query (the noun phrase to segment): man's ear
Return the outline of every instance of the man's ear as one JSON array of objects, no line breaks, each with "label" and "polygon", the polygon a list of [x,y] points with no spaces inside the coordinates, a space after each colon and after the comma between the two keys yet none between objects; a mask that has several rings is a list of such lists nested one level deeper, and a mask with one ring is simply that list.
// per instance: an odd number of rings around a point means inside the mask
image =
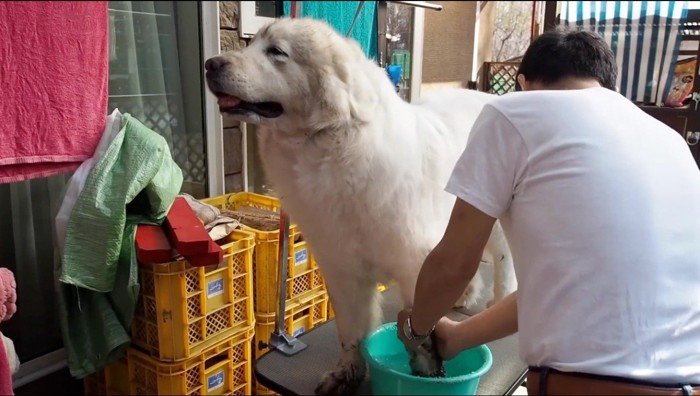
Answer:
[{"label": "man's ear", "polygon": [[528,83],[524,75],[522,74],[518,74],[516,80],[517,80],[516,91],[524,91],[528,90]]}]

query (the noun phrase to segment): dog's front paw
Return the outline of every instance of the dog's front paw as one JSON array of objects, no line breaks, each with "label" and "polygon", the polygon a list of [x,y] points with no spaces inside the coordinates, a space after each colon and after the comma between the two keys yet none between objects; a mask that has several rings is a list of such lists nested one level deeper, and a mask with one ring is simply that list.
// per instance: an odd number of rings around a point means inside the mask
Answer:
[{"label": "dog's front paw", "polygon": [[425,377],[445,377],[445,372],[444,363],[437,350],[437,343],[433,332],[428,339],[415,350],[409,351],[410,359],[409,364],[414,375]]},{"label": "dog's front paw", "polygon": [[332,370],[325,373],[315,390],[315,395],[343,395],[354,394],[365,377],[366,369],[364,361],[352,363],[342,364],[337,366]]}]

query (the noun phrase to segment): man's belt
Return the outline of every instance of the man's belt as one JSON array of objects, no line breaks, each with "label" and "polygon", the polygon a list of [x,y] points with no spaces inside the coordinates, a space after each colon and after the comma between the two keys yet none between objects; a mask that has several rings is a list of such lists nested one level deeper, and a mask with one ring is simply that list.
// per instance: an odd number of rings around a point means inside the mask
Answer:
[{"label": "man's belt", "polygon": [[580,373],[561,372],[550,368],[536,367],[529,367],[527,379],[528,395],[634,395],[638,396],[657,395],[700,396],[700,385],[694,384],[660,384],[624,378]]}]

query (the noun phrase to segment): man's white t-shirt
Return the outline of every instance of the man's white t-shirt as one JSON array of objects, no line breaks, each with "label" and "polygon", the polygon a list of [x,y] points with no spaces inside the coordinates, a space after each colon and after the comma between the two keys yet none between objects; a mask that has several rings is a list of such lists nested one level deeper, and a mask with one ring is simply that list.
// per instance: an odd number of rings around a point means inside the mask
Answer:
[{"label": "man's white t-shirt", "polygon": [[501,222],[512,251],[518,283],[519,348],[522,360],[532,366],[548,366],[556,369],[658,381],[700,383],[700,173],[685,142],[678,133],[640,110],[623,96],[604,87],[573,90],[549,90],[512,93],[495,99],[485,107],[472,129],[467,148],[456,165],[446,190]]}]

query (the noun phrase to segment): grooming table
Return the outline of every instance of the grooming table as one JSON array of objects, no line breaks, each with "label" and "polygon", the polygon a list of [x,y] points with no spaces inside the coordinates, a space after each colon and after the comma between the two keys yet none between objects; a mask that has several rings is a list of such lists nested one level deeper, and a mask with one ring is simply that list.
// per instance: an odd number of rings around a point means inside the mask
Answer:
[{"label": "grooming table", "polygon": [[[313,395],[315,387],[324,373],[334,367],[340,355],[340,348],[334,319],[322,324],[297,338],[307,345],[306,349],[293,356],[286,356],[273,349],[258,359],[254,370],[256,379],[260,384],[281,395]],[[527,366],[518,358],[517,341],[517,334],[488,344],[493,356],[493,366],[480,381],[477,394],[482,395],[511,395],[524,380],[527,372]],[[393,322],[401,308],[401,304],[397,287],[391,287],[384,292],[382,302],[385,322]],[[368,377],[356,392],[360,395],[371,395],[371,390]],[[466,315],[453,311],[449,316],[456,320],[465,319]]]}]

